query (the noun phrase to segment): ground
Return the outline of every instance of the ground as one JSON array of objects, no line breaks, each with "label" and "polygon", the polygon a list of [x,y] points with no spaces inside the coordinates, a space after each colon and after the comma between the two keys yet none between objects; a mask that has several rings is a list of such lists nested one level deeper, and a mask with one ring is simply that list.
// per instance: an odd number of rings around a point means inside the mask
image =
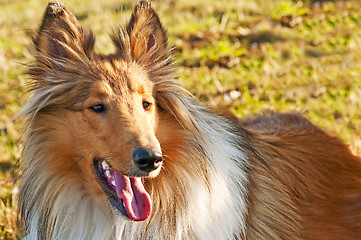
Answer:
[{"label": "ground", "polygon": [[[241,117],[278,112],[300,112],[313,122],[332,134],[339,135],[356,152],[361,153],[361,5],[357,0],[332,1],[248,0],[220,0],[216,1],[186,0],[173,0],[157,1],[153,0],[152,4],[169,32],[170,42],[174,47],[174,52],[179,78],[188,90],[203,103],[225,113],[231,112]],[[31,57],[28,50],[31,45],[31,35],[40,23],[42,14],[47,4],[47,0],[0,0],[0,239],[15,239],[21,236],[16,226],[16,217],[15,204],[18,169],[18,159],[21,153],[21,120],[12,120],[26,100],[26,77],[23,73]],[[64,2],[78,18],[82,25],[93,30],[97,38],[96,48],[99,52],[108,53],[113,51],[108,35],[117,26],[126,22],[136,1],[106,0],[108,1],[88,0],[77,1],[67,0]]]}]

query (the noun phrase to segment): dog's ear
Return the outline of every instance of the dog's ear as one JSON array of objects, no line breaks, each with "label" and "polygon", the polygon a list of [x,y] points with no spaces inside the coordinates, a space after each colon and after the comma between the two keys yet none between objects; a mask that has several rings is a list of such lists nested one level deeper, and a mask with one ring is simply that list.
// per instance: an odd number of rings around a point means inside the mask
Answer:
[{"label": "dog's ear", "polygon": [[133,57],[137,59],[141,58],[145,54],[153,49],[157,49],[157,51],[164,51],[167,46],[167,38],[166,33],[161,24],[158,17],[155,12],[151,7],[151,3],[148,1],[140,1],[135,8],[130,21],[127,27],[127,31],[130,37],[130,45]]},{"label": "dog's ear", "polygon": [[74,60],[86,57],[90,58],[93,50],[94,42],[94,38],[91,32],[84,32],[80,26],[75,16],[62,4],[50,2],[48,5],[44,14],[43,21],[36,36],[33,39],[34,44],[39,55],[47,56],[53,59],[65,60],[70,59]]},{"label": "dog's ear", "polygon": [[162,25],[156,13],[151,7],[151,3],[146,0],[141,0],[136,6],[129,22],[125,30],[120,29],[118,33],[112,38],[117,48],[117,53],[123,58],[131,58],[144,65],[158,64],[166,59],[169,59],[170,55],[170,51],[167,45],[167,34]]}]

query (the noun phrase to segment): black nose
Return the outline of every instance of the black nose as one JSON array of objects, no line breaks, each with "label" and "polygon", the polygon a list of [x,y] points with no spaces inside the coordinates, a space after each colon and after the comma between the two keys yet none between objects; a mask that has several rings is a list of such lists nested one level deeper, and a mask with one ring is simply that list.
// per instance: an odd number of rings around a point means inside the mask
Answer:
[{"label": "black nose", "polygon": [[160,167],[162,161],[162,157],[161,153],[152,153],[143,148],[137,148],[133,151],[132,156],[132,158],[134,162],[139,168],[140,169],[144,171],[150,172]]}]

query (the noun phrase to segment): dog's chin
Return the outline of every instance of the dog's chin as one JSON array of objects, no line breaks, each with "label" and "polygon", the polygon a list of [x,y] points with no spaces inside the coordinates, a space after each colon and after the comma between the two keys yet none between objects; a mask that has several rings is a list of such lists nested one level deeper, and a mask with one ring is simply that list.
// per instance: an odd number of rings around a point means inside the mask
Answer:
[{"label": "dog's chin", "polygon": [[95,171],[99,184],[104,192],[109,198],[111,205],[120,213],[128,219],[135,221],[143,221],[147,219],[151,213],[152,205],[151,199],[144,186],[146,178],[152,178],[158,175],[160,171],[160,168],[151,172],[148,174],[144,174],[136,172],[130,175],[125,175],[118,172],[107,162],[103,159],[95,158],[94,163]]},{"label": "dog's chin", "polygon": [[147,174],[148,175],[144,177],[148,178],[154,178],[158,176],[161,170],[161,166],[156,169]]}]

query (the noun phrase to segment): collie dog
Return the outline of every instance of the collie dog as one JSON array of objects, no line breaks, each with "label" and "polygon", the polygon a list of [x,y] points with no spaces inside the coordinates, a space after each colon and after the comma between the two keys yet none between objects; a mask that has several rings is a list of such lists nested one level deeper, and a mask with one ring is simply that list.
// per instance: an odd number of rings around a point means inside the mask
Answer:
[{"label": "collie dog", "polygon": [[25,141],[21,164],[23,172],[19,200],[19,213],[25,225],[25,239],[69,239],[74,240],[131,239],[201,239],[205,240],[240,239],[361,239],[361,159],[351,154],[349,148],[337,138],[329,135],[298,114],[278,114],[241,120],[216,114],[197,103],[177,82],[173,69],[171,48],[167,44],[167,34],[148,1],[141,1],[136,6],[127,27],[116,30],[111,36],[116,50],[113,54],[103,55],[93,52],[94,38],[91,32],[83,29],[73,14],[61,3],[49,3],[39,29],[33,38],[34,48],[34,60],[29,66],[31,97],[20,113],[25,116]]}]

